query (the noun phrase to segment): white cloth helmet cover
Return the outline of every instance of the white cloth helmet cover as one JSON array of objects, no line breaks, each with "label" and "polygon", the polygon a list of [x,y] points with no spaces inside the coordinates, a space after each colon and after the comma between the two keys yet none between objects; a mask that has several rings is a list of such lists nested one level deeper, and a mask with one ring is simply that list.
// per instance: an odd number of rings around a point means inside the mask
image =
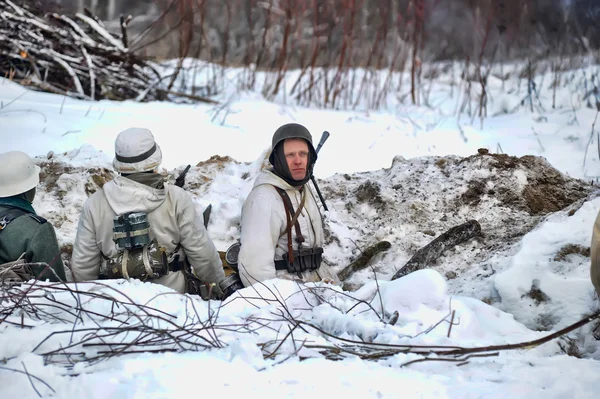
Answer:
[{"label": "white cloth helmet cover", "polygon": [[39,179],[40,167],[34,164],[32,159],[26,153],[19,151],[13,151],[1,154],[0,155],[0,197],[9,197],[27,192],[38,185]]},{"label": "white cloth helmet cover", "polygon": [[130,128],[121,132],[117,137],[115,141],[115,157],[113,161],[113,166],[118,173],[131,173],[153,171],[159,167],[162,161],[162,153],[160,147],[156,143],[153,135],[150,130],[142,128]]}]

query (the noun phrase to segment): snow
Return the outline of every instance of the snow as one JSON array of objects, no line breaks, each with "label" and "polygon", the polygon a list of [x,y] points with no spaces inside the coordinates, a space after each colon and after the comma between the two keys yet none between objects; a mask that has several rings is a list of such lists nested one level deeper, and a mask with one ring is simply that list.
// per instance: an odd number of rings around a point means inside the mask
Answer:
[{"label": "snow", "polygon": [[[496,277],[495,286],[503,299],[503,310],[513,314],[527,325],[534,325],[535,320],[540,317],[554,319],[555,327],[561,328],[577,321],[578,315],[592,313],[596,308],[595,292],[590,285],[588,262],[580,258],[575,261],[581,267],[576,267],[567,273],[561,273],[562,264],[553,260],[557,249],[569,244],[588,246],[590,241],[590,225],[594,221],[600,207],[600,199],[595,199],[585,203],[571,218],[561,213],[552,215],[541,225],[522,239],[520,251],[510,260],[511,267]],[[533,299],[525,307],[519,299],[531,289],[532,285],[542,290],[553,304],[550,309],[546,303],[532,307]]]},{"label": "snow", "polygon": [[[468,358],[466,363],[447,362],[448,356],[399,349],[423,346],[431,349],[483,347],[533,341],[565,327],[598,310],[598,300],[589,277],[589,254],[579,251],[559,256],[566,246],[589,249],[593,222],[600,208],[595,182],[600,173],[596,134],[591,134],[597,111],[587,105],[582,76],[598,68],[594,65],[571,72],[571,84],[558,88],[556,107],[552,107],[552,90],[544,87],[531,113],[522,81],[490,78],[490,109],[483,120],[454,112],[463,100],[450,72],[433,81],[429,103],[436,107],[406,105],[391,99],[381,110],[331,110],[287,104],[281,96],[267,102],[257,92],[239,92],[229,85],[216,97],[223,105],[82,101],[29,90],[0,77],[0,138],[4,151],[21,150],[33,156],[45,174],[33,206],[56,227],[59,244],[68,247],[75,238],[79,213],[90,192],[99,188],[95,179],[111,177],[114,137],[125,128],[137,126],[150,128],[163,152],[163,172],[173,179],[188,163],[192,166],[185,185],[200,212],[211,203],[212,211],[208,232],[222,252],[238,238],[241,206],[263,164],[275,128],[291,120],[307,125],[316,143],[324,129],[332,134],[320,153],[315,172],[327,203],[325,260],[338,271],[357,257],[365,247],[383,239],[392,243],[391,249],[371,259],[371,267],[354,274],[343,287],[319,283],[302,285],[274,279],[237,292],[225,302],[205,302],[158,285],[136,281],[109,281],[69,284],[76,296],[59,284],[37,283],[27,297],[49,312],[36,315],[23,308],[0,321],[0,398],[58,397],[105,398],[165,398],[186,396],[190,391],[249,397],[312,397],[333,391],[339,397],[482,398],[528,397],[533,398],[596,398],[600,345],[592,336],[593,322],[569,334],[569,339],[554,340],[540,346]],[[520,203],[507,204],[507,198],[517,196],[540,179],[539,164],[501,169],[491,157],[476,156],[478,148],[514,156],[539,155],[570,179],[566,184],[582,192],[570,207],[540,213]],[[391,276],[418,250],[447,229],[476,218],[486,235],[452,249],[433,266],[390,282]],[[173,352],[134,352],[111,357],[104,355],[116,343],[137,345],[142,349],[169,349]],[[355,351],[394,348],[394,354],[366,359],[335,347]],[[540,88],[551,83],[548,73],[536,77]],[[140,337],[153,338],[150,344],[140,345]],[[126,325],[134,329],[130,332],[114,330]],[[10,301],[5,300],[1,308],[10,309]],[[180,347],[174,337],[186,338]]]}]

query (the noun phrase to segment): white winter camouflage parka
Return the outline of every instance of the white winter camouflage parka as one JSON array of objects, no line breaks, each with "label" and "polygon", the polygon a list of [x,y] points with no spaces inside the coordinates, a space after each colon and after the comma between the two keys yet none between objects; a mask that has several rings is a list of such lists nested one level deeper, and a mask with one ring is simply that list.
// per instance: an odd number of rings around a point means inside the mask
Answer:
[{"label": "white winter camouflage parka", "polygon": [[[203,224],[202,216],[197,212],[189,194],[179,187],[167,184],[161,189],[153,188],[122,176],[118,176],[89,198],[84,205],[80,218],[71,261],[71,268],[76,281],[82,281],[98,279],[103,255],[110,258],[117,256],[117,250],[113,237],[113,217],[124,213],[138,211],[146,212],[150,226],[150,239],[156,238],[159,245],[165,247],[168,253],[172,252],[180,242],[184,254],[194,269],[196,276],[206,283],[217,283],[225,277],[219,255]],[[178,270],[153,281],[171,288],[181,293],[186,293],[184,273]]]},{"label": "white winter camouflage parka", "polygon": [[[300,279],[297,274],[290,273],[285,270],[276,270],[274,261],[283,259],[282,255],[288,252],[287,225],[286,211],[281,197],[274,186],[284,189],[290,198],[294,211],[298,209],[302,193],[298,188],[293,187],[269,170],[263,170],[256,179],[252,190],[243,204],[241,218],[241,248],[238,259],[238,266],[242,283],[247,287],[257,282],[278,277],[291,280]],[[304,206],[298,218],[298,222],[305,241],[302,245],[306,247],[322,247],[324,243],[322,217],[314,194],[309,186],[305,183],[306,197]],[[301,281],[306,282],[316,282],[326,279],[339,282],[336,275],[325,262],[321,262],[320,268],[313,271],[303,271]],[[296,232],[292,227],[293,249],[297,249]]]},{"label": "white winter camouflage parka", "polygon": [[591,244],[591,263],[590,274],[591,280],[599,297],[600,295],[600,211],[595,220],[593,227],[592,237]]}]

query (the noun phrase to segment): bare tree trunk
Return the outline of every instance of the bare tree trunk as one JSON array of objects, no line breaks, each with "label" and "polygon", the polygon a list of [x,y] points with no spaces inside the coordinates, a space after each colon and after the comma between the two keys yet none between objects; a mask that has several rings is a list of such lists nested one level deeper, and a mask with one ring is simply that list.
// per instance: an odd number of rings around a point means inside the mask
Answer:
[{"label": "bare tree trunk", "polygon": [[109,0],[108,4],[107,13],[107,20],[109,20],[109,21],[114,19],[116,14],[116,0]]}]

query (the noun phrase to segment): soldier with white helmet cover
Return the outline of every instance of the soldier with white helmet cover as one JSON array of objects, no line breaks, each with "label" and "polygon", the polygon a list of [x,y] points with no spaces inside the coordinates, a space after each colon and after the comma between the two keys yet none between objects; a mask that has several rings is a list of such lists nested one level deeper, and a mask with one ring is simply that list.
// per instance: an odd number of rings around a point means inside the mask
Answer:
[{"label": "soldier with white helmet cover", "polygon": [[[27,266],[28,272],[19,275],[20,280],[35,277],[42,280],[59,281],[67,281],[54,228],[47,220],[37,214],[32,204],[36,193],[36,188],[39,182],[40,167],[34,164],[33,160],[25,153],[20,151],[11,151],[0,155],[0,221],[0,264],[7,264],[18,260],[33,265]],[[8,270],[2,267],[1,280],[6,280]],[[16,277],[14,273],[10,274]]]},{"label": "soldier with white helmet cover", "polygon": [[82,281],[98,279],[103,269],[103,276],[109,278],[135,278],[164,285],[182,293],[199,293],[190,288],[194,280],[200,280],[206,285],[212,285],[213,299],[222,295],[220,284],[225,278],[220,257],[203,223],[202,215],[197,212],[190,195],[181,188],[167,183],[161,174],[156,173],[162,160],[162,153],[151,132],[142,128],[130,128],[120,133],[115,142],[114,170],[120,174],[88,199],[83,208],[74,245],[71,265],[75,280]]}]

